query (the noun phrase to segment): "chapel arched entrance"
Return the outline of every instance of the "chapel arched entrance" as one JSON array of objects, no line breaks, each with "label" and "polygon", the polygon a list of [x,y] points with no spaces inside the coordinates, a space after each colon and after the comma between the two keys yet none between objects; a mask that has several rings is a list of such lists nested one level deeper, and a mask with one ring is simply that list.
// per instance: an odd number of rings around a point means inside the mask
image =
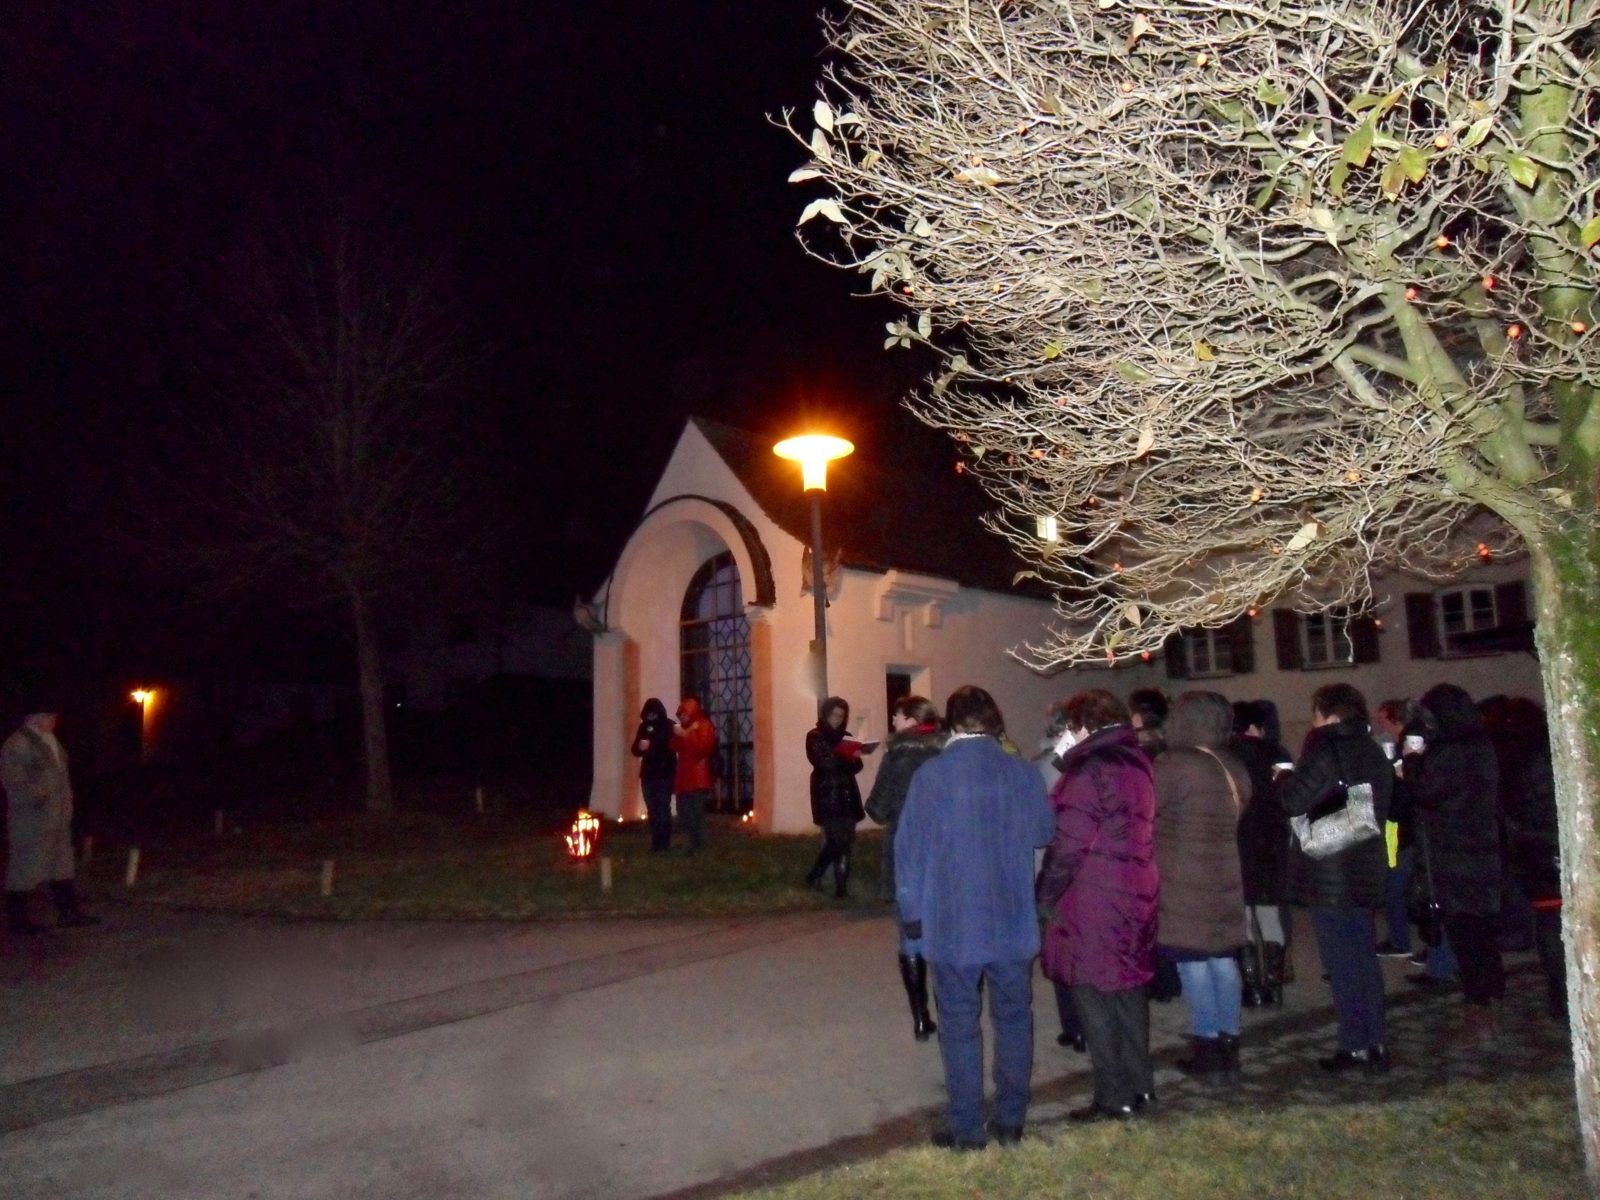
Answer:
[{"label": "chapel arched entrance", "polygon": [[699,698],[718,733],[718,757],[713,811],[740,814],[753,808],[755,783],[752,663],[750,628],[738,569],[732,552],[722,551],[700,566],[685,590],[679,625],[681,694]]}]

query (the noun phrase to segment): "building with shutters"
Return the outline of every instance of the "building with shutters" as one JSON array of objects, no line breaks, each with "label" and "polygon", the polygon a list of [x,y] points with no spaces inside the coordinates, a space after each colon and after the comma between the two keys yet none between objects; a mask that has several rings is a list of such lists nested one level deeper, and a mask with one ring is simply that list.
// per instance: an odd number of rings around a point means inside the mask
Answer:
[{"label": "building with shutters", "polygon": [[1525,582],[1520,564],[1479,563],[1451,584],[1431,588],[1400,575],[1379,582],[1380,602],[1369,614],[1301,614],[1286,606],[1254,610],[1215,630],[1189,630],[1168,640],[1163,656],[1163,686],[1169,693],[1200,685],[1238,699],[1269,699],[1277,704],[1284,723],[1286,743],[1293,749],[1309,727],[1308,697],[1324,683],[1340,679],[1358,687],[1373,705],[1386,698],[1415,698],[1438,682],[1454,682],[1479,699],[1496,694],[1519,695],[1543,702]]},{"label": "building with shutters", "polygon": [[[1053,617],[1049,597],[1016,589],[1011,580],[1023,565],[1003,540],[981,529],[979,496],[940,480],[906,479],[856,454],[831,470],[824,512],[830,691],[851,701],[853,730],[864,738],[883,738],[892,701],[911,692],[942,703],[954,687],[975,682],[995,694],[1014,740],[1027,752],[1036,749],[1050,704],[1084,687],[1104,687],[1125,698],[1135,688],[1156,686],[1173,693],[1192,687],[1277,703],[1291,748],[1309,727],[1309,697],[1317,687],[1337,679],[1352,682],[1374,703],[1389,697],[1415,697],[1437,682],[1457,682],[1477,698],[1500,692],[1541,699],[1522,582],[1515,566],[1480,563],[1459,583],[1433,590],[1391,579],[1379,588],[1390,592],[1372,613],[1304,615],[1283,607],[1254,610],[1216,629],[1184,631],[1148,660],[1041,675],[1024,668],[1007,651],[1037,637]],[[593,640],[593,811],[635,819],[643,809],[630,741],[644,698],[658,696],[671,711],[682,694],[700,697],[719,731],[718,809],[751,815],[760,829],[791,833],[811,829],[803,736],[817,719],[810,650],[814,619],[808,579],[809,510],[794,464],[775,458],[769,441],[713,422],[691,418],[608,578],[585,609]],[[870,757],[860,783],[869,788],[878,763]]]}]

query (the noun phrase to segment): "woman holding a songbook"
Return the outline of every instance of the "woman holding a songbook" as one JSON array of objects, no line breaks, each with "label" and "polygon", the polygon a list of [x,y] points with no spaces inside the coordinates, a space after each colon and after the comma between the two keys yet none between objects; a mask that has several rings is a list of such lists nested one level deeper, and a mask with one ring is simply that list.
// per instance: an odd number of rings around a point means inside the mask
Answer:
[{"label": "woman holding a songbook", "polygon": [[840,697],[830,697],[824,702],[818,724],[806,734],[805,749],[811,766],[810,797],[814,823],[822,829],[823,844],[817,860],[805,878],[808,885],[821,890],[824,873],[832,866],[836,898],[848,897],[848,885],[855,828],[865,815],[857,778],[863,766],[861,756],[867,746],[848,733],[849,703]]}]

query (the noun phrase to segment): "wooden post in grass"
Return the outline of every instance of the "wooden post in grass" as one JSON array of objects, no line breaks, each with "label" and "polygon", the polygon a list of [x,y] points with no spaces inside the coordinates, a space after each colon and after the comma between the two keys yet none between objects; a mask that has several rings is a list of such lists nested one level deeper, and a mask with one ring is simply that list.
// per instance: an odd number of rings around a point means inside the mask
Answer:
[{"label": "wooden post in grass", "polygon": [[219,838],[224,836],[225,828],[225,815],[223,809],[216,809],[214,815],[214,835]]},{"label": "wooden post in grass", "polygon": [[94,840],[92,835],[86,835],[83,840],[80,865],[85,869],[89,866],[93,858]]},{"label": "wooden post in grass", "polygon": [[132,888],[136,885],[140,863],[140,848],[134,847],[129,850],[125,876],[125,887]]},{"label": "wooden post in grass", "polygon": [[320,887],[320,893],[323,898],[331,897],[333,890],[335,861],[331,859],[323,861],[322,865]]},{"label": "wooden post in grass", "polygon": [[477,814],[481,817],[485,812],[485,797],[483,788],[481,785],[475,788],[475,806]]},{"label": "wooden post in grass", "polygon": [[600,877],[602,893],[608,895],[612,892],[613,880],[613,859],[608,856],[600,856]]}]

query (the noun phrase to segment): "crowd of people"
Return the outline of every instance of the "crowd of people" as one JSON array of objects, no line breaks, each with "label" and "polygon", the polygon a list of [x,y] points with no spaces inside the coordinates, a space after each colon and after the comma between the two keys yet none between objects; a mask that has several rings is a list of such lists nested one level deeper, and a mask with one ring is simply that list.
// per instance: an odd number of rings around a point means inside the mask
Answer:
[{"label": "crowd of people", "polygon": [[[1178,1069],[1223,1084],[1240,1076],[1243,1008],[1280,1003],[1291,976],[1289,905],[1306,908],[1337,1017],[1337,1042],[1318,1063],[1328,1073],[1384,1074],[1390,1067],[1381,956],[1417,953],[1421,987],[1458,979],[1463,999],[1460,1036],[1472,1051],[1492,1045],[1501,1032],[1505,948],[1537,948],[1546,976],[1552,1015],[1565,1015],[1553,779],[1542,712],[1531,701],[1494,697],[1477,704],[1458,686],[1440,684],[1415,701],[1387,700],[1370,714],[1365,696],[1348,684],[1328,684],[1310,697],[1311,728],[1297,756],[1283,747],[1276,708],[1268,701],[1232,702],[1214,692],[1136,692],[1125,702],[1103,689],[1084,690],[1052,707],[1040,753],[1029,763],[1017,749],[991,696],[971,685],[951,694],[941,724],[930,701],[911,695],[896,704],[884,761],[864,806],[855,785],[860,749],[844,734],[849,705],[832,697],[807,741],[815,818],[825,835],[813,882],[828,864],[847,860],[861,811],[886,827],[885,884],[898,902],[900,965],[918,1041],[938,1031],[949,1104],[935,1144],[960,1150],[1022,1137],[1032,1065],[1031,969],[1036,956],[1056,989],[1061,1043],[1089,1054],[1094,1095],[1068,1115],[1077,1122],[1132,1119],[1157,1105],[1148,1029],[1150,1000],[1183,996],[1192,1037]],[[993,1119],[985,1122],[980,1010],[986,993],[995,1045]]]},{"label": "crowd of people", "polygon": [[[1318,1062],[1327,1073],[1383,1074],[1390,1066],[1381,957],[1412,957],[1417,986],[1461,990],[1461,1037],[1472,1051],[1492,1045],[1501,1033],[1505,949],[1536,949],[1545,972],[1551,1015],[1566,1015],[1553,771],[1544,714],[1532,701],[1496,696],[1477,704],[1461,687],[1441,683],[1415,700],[1387,699],[1372,710],[1356,687],[1334,682],[1310,696],[1310,729],[1296,755],[1284,746],[1276,705],[1264,700],[1231,702],[1217,692],[1136,690],[1125,701],[1102,689],[1083,690],[1051,707],[1037,753],[1029,759],[1010,738],[995,699],[976,685],[956,690],[941,713],[923,696],[900,698],[870,795],[859,788],[864,754],[878,749],[849,732],[849,702],[829,696],[805,737],[812,815],[823,842],[804,883],[848,898],[857,826],[868,817],[885,828],[881,899],[898,904],[897,956],[916,1041],[939,1040],[948,1094],[947,1119],[934,1142],[960,1150],[1022,1137],[1033,1057],[1032,970],[1036,957],[1055,990],[1060,1045],[1089,1055],[1094,1094],[1068,1115],[1078,1122],[1132,1119],[1157,1104],[1149,1039],[1149,1003],[1183,997],[1191,1039],[1176,1068],[1193,1077],[1227,1084],[1241,1075],[1244,1008],[1281,1004],[1292,973],[1290,905],[1305,909],[1337,1017],[1337,1041]],[[692,851],[700,846],[716,736],[696,700],[683,699],[672,721],[658,699],[646,702],[635,740],[654,851],[670,845],[673,795]],[[980,1011],[986,994],[994,1040],[993,1120],[985,1121]]]}]

